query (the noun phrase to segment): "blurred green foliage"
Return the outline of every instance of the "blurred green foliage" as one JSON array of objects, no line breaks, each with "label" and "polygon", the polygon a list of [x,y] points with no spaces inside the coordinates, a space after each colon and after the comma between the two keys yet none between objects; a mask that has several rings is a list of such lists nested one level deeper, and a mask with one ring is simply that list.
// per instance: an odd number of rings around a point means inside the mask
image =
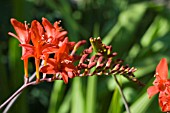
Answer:
[{"label": "blurred green foliage", "polygon": [[[122,77],[119,77],[119,81],[121,82],[123,90],[130,106],[132,113],[161,113],[160,109],[158,105],[158,101],[156,97],[149,99],[146,93],[148,86],[152,84],[155,68],[161,58],[165,57],[170,60],[170,2],[165,0],[154,0],[150,1],[146,0],[72,0],[6,0],[4,1],[0,0],[0,35],[1,33],[0,43],[0,104],[4,101],[17,89],[23,84],[23,64],[20,59],[21,53],[21,48],[18,47],[18,41],[12,37],[11,37],[6,34],[10,31],[14,31],[10,23],[10,18],[14,17],[20,21],[24,22],[25,19],[29,23],[34,19],[41,21],[41,17],[45,17],[53,23],[54,21],[61,20],[63,28],[68,31],[68,36],[71,41],[78,41],[84,39],[88,42],[84,47],[85,48],[89,47],[89,43],[88,41],[90,37],[96,37],[100,36],[105,44],[113,46],[113,51],[118,52],[118,57],[124,59],[126,64],[136,67],[138,70],[135,74],[137,78],[146,84],[146,87],[141,87],[129,81]],[[65,85],[62,81],[56,81],[53,83],[42,83],[38,85],[27,88],[14,104],[8,113],[79,113],[124,113],[125,109],[120,95],[116,87],[114,79],[110,76],[94,76],[92,77],[88,77],[76,78],[69,80],[69,84]],[[33,64],[32,59],[29,67],[30,74],[34,72]]]}]

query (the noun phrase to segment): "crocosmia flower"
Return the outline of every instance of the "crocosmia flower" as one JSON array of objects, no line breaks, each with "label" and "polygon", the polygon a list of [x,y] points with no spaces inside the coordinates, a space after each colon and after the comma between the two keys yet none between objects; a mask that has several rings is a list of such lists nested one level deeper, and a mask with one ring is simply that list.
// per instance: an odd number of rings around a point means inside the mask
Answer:
[{"label": "crocosmia flower", "polygon": [[48,42],[52,43],[53,44],[58,45],[59,43],[59,42],[63,41],[66,35],[67,35],[67,31],[65,31],[62,29],[63,28],[59,26],[60,22],[61,21],[56,21],[53,26],[46,18],[42,18],[42,23],[46,32],[46,34],[48,38]]},{"label": "crocosmia flower", "polygon": [[43,67],[42,67],[40,71],[47,74],[60,74],[65,83],[68,83],[68,77],[71,78],[73,78],[76,74],[76,68],[73,64],[73,56],[70,56],[69,53],[69,43],[63,43],[61,47],[59,49],[55,54],[54,58],[49,58],[47,61],[47,65]]},{"label": "crocosmia flower", "polygon": [[20,22],[13,18],[11,18],[11,21],[10,19],[12,25],[13,25],[14,28],[17,34],[17,35],[14,34],[10,32],[8,34],[18,39],[21,44],[26,44],[30,42],[30,34],[28,26],[26,23],[24,24]]},{"label": "crocosmia flower", "polygon": [[[162,109],[163,112],[167,112],[170,111],[170,92],[169,91],[167,92],[160,92],[159,97],[159,104]],[[168,90],[170,87],[167,87],[167,91]]]},{"label": "crocosmia flower", "polygon": [[162,109],[163,113],[164,112],[170,111],[170,80],[168,78],[168,67],[167,60],[164,58],[163,57],[159,63],[156,68],[156,72],[155,76],[156,78],[153,83],[154,86],[150,86],[147,90],[147,92],[149,96],[150,99],[153,95],[154,95],[158,93],[159,93],[159,104]]},{"label": "crocosmia flower", "polygon": [[[24,24],[20,22],[13,18],[11,20],[11,24],[12,24],[15,30],[17,35],[16,35],[13,33],[9,32],[8,34],[14,37],[19,40],[20,43],[23,44],[29,44],[31,38],[30,35],[30,29],[29,29],[27,24],[26,23]],[[24,64],[25,78],[26,80],[27,78],[26,82],[28,82],[28,58],[24,59],[23,58]],[[27,51],[23,46],[22,48],[22,55],[26,54],[27,52]]]}]

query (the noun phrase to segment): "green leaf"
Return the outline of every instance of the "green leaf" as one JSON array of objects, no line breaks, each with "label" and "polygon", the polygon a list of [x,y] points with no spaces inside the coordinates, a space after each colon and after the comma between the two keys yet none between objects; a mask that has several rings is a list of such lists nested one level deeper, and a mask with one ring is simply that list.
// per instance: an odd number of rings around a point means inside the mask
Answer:
[{"label": "green leaf", "polygon": [[167,33],[169,28],[167,20],[159,16],[157,16],[146,32],[142,38],[141,41],[141,45],[144,47],[148,47],[154,39],[154,38],[158,38],[166,34]]},{"label": "green leaf", "polygon": [[97,84],[97,76],[90,76],[92,77],[88,77],[87,86],[86,101],[86,113],[94,113],[95,112],[96,104],[95,105],[96,101],[96,95],[97,93],[96,92],[97,88],[96,90]]},{"label": "green leaf", "polygon": [[[124,11],[120,13],[117,24],[114,26],[113,27],[108,34],[104,37],[103,42],[104,43],[108,45],[109,44],[116,38],[118,34],[122,34],[120,33],[123,29],[124,31],[123,36],[120,37],[123,37],[118,39],[121,39],[122,43],[122,44],[126,45],[131,43],[128,43],[132,41],[132,37],[131,36],[132,32],[134,32],[137,25],[140,21],[146,10],[148,6],[147,2],[143,2],[145,3],[139,3],[128,6],[128,8]],[[123,43],[126,42],[126,44]],[[119,46],[118,46],[119,48],[121,47]],[[120,44],[119,42],[118,44]],[[121,46],[122,48],[122,45]]]},{"label": "green leaf", "polygon": [[72,99],[71,102],[71,113],[85,113],[84,110],[85,109],[84,106],[85,102],[84,101],[82,88],[84,87],[82,87],[81,78],[77,77],[73,79],[73,83],[71,84],[73,84],[71,92]]},{"label": "green leaf", "polygon": [[59,104],[59,109],[57,113],[68,113],[70,109],[71,104],[70,106],[71,103],[71,99],[70,92],[71,94],[71,89],[69,89],[69,90],[64,98],[64,99],[60,105]]},{"label": "green leaf", "polygon": [[[112,98],[112,100],[111,100],[109,108],[108,113],[121,113],[122,111],[122,105],[121,100],[120,102],[121,97],[117,88],[115,88]],[[112,82],[112,84],[113,84],[113,83]]]},{"label": "green leaf", "polygon": [[62,88],[63,84],[63,81],[60,81],[58,80],[54,82],[54,84],[53,89],[51,93],[50,104],[48,109],[48,113],[56,113],[54,112],[58,111],[59,107],[59,103],[57,106],[57,102],[58,104],[61,99],[63,92],[63,86]]},{"label": "green leaf", "polygon": [[[153,81],[153,79],[151,79],[147,84],[141,91],[137,97],[139,98],[136,98],[135,103],[134,101],[130,107],[131,112],[134,113],[145,113],[149,107],[152,102],[153,98],[150,99],[148,98],[147,89],[151,84]],[[125,111],[124,113],[126,113]]]}]

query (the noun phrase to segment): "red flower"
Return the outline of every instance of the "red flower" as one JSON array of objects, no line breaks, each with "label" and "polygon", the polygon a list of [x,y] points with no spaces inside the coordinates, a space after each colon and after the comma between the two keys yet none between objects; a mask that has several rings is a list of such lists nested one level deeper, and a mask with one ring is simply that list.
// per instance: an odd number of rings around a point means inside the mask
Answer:
[{"label": "red flower", "polygon": [[61,47],[59,49],[55,54],[54,59],[53,58],[49,58],[47,61],[47,65],[43,67],[42,67],[40,71],[47,74],[61,74],[62,78],[66,84],[67,82],[68,84],[68,77],[71,78],[73,78],[76,74],[76,69],[74,65],[73,64],[73,57],[69,55],[69,43],[63,43]]},{"label": "red flower", "polygon": [[[12,24],[17,34],[17,35],[14,34],[10,32],[8,34],[14,37],[19,40],[20,43],[23,44],[29,44],[30,40],[30,29],[29,29],[27,24],[26,23],[24,24],[20,22],[13,18],[11,20],[11,24]],[[25,76],[27,80],[25,81],[28,82],[28,58],[26,59],[24,59],[24,66]],[[22,55],[25,55],[23,54],[27,53],[27,51],[23,46],[22,49]]]},{"label": "red flower", "polygon": [[[14,19],[11,19],[11,22],[15,29],[18,36],[12,33],[8,33],[13,36],[19,40],[21,44],[19,45],[23,48],[22,55],[21,59],[24,60],[25,74],[28,78],[28,68],[27,70],[28,64],[28,58],[30,57],[34,57],[35,59],[36,73],[36,81],[38,82],[40,81],[39,68],[40,63],[40,59],[44,60],[44,66],[46,65],[48,60],[48,63],[50,65],[43,68],[44,72],[49,73],[55,74],[51,72],[52,70],[49,70],[45,71],[46,68],[51,68],[52,64],[55,63],[56,65],[53,70],[54,71],[61,74],[66,84],[68,80],[67,74],[69,77],[73,77],[75,68],[73,64],[73,60],[71,55],[69,55],[69,53],[73,48],[75,44],[75,42],[70,42],[68,41],[68,37],[65,37],[67,33],[67,32],[62,29],[59,25],[60,22],[55,22],[53,26],[46,18],[42,18],[42,25],[37,21],[36,20],[32,21],[31,26],[31,28],[28,28],[28,26],[21,23]],[[50,58],[49,60],[49,54],[53,54],[51,53],[55,53],[54,59]],[[30,39],[31,41],[33,43],[30,43]]]},{"label": "red flower", "polygon": [[42,23],[44,28],[46,32],[46,34],[48,38],[48,42],[52,43],[53,44],[58,45],[61,40],[62,42],[67,34],[67,31],[63,31],[62,27],[59,27],[60,22],[56,21],[53,26],[46,18],[42,18]]},{"label": "red flower", "polygon": [[26,44],[20,44],[20,46],[24,47],[27,51],[22,57],[22,59],[26,59],[30,57],[34,57],[35,59],[36,71],[37,83],[40,79],[39,72],[40,59],[43,59],[47,60],[49,54],[52,53],[56,52],[58,48],[55,47],[55,45],[48,43],[47,44],[48,37],[46,37],[44,30],[40,23],[38,21],[34,20],[35,21],[32,21],[30,30],[31,34],[31,40],[33,44],[34,45]]},{"label": "red flower", "polygon": [[[163,112],[167,112],[170,111],[170,93],[169,90],[167,94],[167,92],[160,92],[159,97],[159,104],[161,107]],[[168,90],[170,87],[167,87],[167,91]]]},{"label": "red flower", "polygon": [[11,18],[11,23],[13,26],[17,34],[17,35],[14,34],[10,32],[8,34],[18,39],[21,44],[28,44],[30,41],[30,34],[28,26],[26,23],[24,24],[20,22],[13,18]]},{"label": "red flower", "polygon": [[154,95],[158,93],[159,93],[159,104],[162,109],[162,112],[163,110],[165,112],[170,111],[170,90],[169,92],[170,88],[169,90],[170,86],[170,80],[168,78],[168,67],[167,62],[165,58],[161,59],[160,63],[157,65],[156,72],[155,76],[156,78],[153,83],[154,86],[150,86],[147,90],[147,92],[149,96],[149,98],[150,98]]}]

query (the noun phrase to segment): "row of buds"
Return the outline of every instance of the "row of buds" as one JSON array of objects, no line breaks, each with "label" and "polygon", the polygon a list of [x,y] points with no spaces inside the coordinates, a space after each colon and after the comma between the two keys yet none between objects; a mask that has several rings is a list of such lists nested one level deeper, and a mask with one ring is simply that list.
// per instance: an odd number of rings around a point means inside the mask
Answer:
[{"label": "row of buds", "polygon": [[[122,75],[128,79],[134,82],[135,82],[140,85],[144,85],[142,83],[135,78],[134,73],[137,69],[133,67],[130,67],[127,65],[124,66],[123,64],[123,60],[119,59],[114,59],[114,57],[118,55],[116,54],[118,53],[114,52],[112,54],[111,49],[112,49],[111,46],[106,46],[106,45],[102,43],[100,38],[90,38],[90,42],[92,42],[92,46],[89,48],[84,50],[81,58],[77,67],[78,71],[78,75],[80,76],[84,76],[101,75],[118,75],[116,74]],[[90,55],[95,48],[96,54],[89,58]]]}]

